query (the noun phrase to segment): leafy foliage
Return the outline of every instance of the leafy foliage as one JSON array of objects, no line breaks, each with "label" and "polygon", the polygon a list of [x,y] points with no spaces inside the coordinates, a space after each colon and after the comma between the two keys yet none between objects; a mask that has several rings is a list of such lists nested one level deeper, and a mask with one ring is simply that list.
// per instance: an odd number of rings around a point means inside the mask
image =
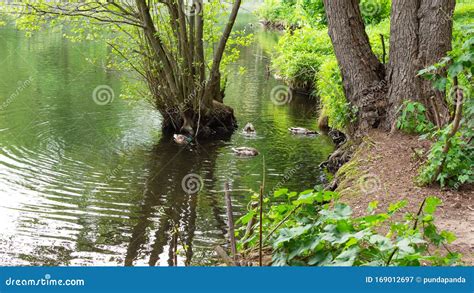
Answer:
[{"label": "leafy foliage", "polygon": [[[474,174],[472,167],[474,164],[474,148],[463,136],[461,132],[457,132],[450,140],[450,147],[448,153],[444,153],[443,151],[448,139],[448,134],[451,130],[452,125],[437,131],[434,135],[437,140],[431,147],[428,157],[428,161],[422,168],[418,179],[421,184],[428,184],[434,181],[438,181],[443,186],[450,186],[456,188],[460,187],[462,184],[474,182]],[[444,164],[442,171],[437,178],[433,178],[441,164]]]},{"label": "leafy foliage", "polygon": [[[463,184],[474,182],[474,172],[472,168],[474,164],[474,146],[471,144],[474,136],[474,103],[472,97],[473,88],[472,85],[472,80],[474,73],[474,25],[464,27],[464,36],[457,38],[457,41],[464,41],[464,43],[456,45],[447,57],[443,58],[440,62],[420,71],[420,75],[432,81],[436,88],[448,93],[447,99],[453,108],[455,108],[455,93],[458,89],[462,90],[464,99],[460,127],[453,137],[450,136],[454,122],[441,129],[425,136],[435,141],[432,146],[428,156],[428,162],[422,168],[418,179],[421,184],[429,184],[435,181],[439,182],[442,186],[449,186],[457,188]],[[456,89],[454,82],[455,76],[460,83]],[[449,144],[449,149],[447,153],[445,151],[445,146]],[[442,73],[446,71],[447,77]]]},{"label": "leafy foliage", "polygon": [[424,105],[418,102],[410,101],[406,100],[402,106],[402,113],[398,119],[397,124],[397,128],[410,133],[415,133],[422,134],[431,131],[434,127],[433,123],[427,119],[426,114],[426,109]]},{"label": "leafy foliage", "polygon": [[[201,81],[193,75],[194,83],[188,84],[189,90],[180,94],[170,94],[162,93],[166,87],[156,85],[165,79],[166,71],[162,69],[164,62],[156,62],[149,60],[154,54],[143,33],[139,28],[140,22],[137,18],[137,4],[120,6],[112,1],[93,1],[89,0],[78,3],[59,1],[35,1],[31,0],[20,3],[0,3],[0,11],[15,17],[16,26],[30,36],[35,32],[45,28],[61,30],[66,38],[74,42],[92,41],[103,42],[109,45],[111,49],[107,62],[107,68],[128,73],[122,75],[124,87],[122,91],[122,96],[130,99],[145,98],[153,104],[162,107],[171,104],[183,105],[195,107],[193,99],[188,99],[197,91],[203,88]],[[186,66],[199,67],[204,63],[207,76],[214,60],[214,56],[229,14],[229,8],[219,0],[206,1],[202,8],[196,15],[202,16],[203,26],[203,62],[194,59],[188,66],[184,59],[184,55],[180,50],[182,41],[174,24],[173,16],[170,15],[170,9],[183,10],[177,3],[168,4],[158,1],[149,1],[151,18],[157,32],[156,34],[166,51],[176,73],[182,76],[188,75]],[[222,74],[221,85],[223,86],[230,69],[228,65],[235,62],[239,57],[241,47],[248,46],[252,41],[254,35],[234,30],[227,42],[219,67]],[[186,16],[185,21],[190,21],[194,16]],[[189,31],[193,26],[187,26]],[[150,86],[155,89],[149,91]],[[93,62],[97,60],[87,60]]]},{"label": "leafy foliage", "polygon": [[[329,118],[329,125],[334,128],[344,131],[354,114],[345,97],[340,73],[327,30],[325,27],[314,28],[309,26],[307,26],[285,33],[278,44],[276,56],[272,59],[272,66],[285,81],[292,86],[302,88],[311,86],[314,88],[313,95],[318,96],[321,100],[321,112]],[[387,41],[390,30],[390,21],[387,19],[378,24],[368,26],[367,31],[374,53],[382,60],[383,52],[380,34],[385,35]],[[388,57],[389,42],[385,41],[386,55]]]},{"label": "leafy foliage", "polygon": [[330,39],[326,30],[316,30],[307,27],[298,29],[293,32],[288,32],[281,38],[277,47],[277,52],[276,56],[273,60],[273,66],[284,79],[290,84],[297,84],[301,87],[313,83],[315,75],[324,59],[328,56],[333,55],[332,45]]},{"label": "leafy foliage", "polygon": [[[333,192],[308,190],[301,193],[291,192],[285,189],[275,192],[274,197],[281,202],[272,206],[266,215],[263,224],[267,243],[273,247],[273,266],[379,266],[383,265],[404,266],[417,266],[425,264],[440,265],[451,265],[459,262],[460,254],[448,251],[443,253],[445,246],[455,240],[455,236],[447,231],[438,231],[434,223],[434,216],[437,206],[442,203],[439,199],[432,197],[426,199],[419,214],[407,214],[399,222],[397,215],[406,206],[407,202],[403,201],[390,205],[387,212],[376,214],[377,202],[372,202],[367,209],[368,215],[362,217],[354,218],[350,206],[337,201],[338,194]],[[238,222],[245,225],[257,213],[257,209],[253,209]],[[240,243],[240,249],[245,244],[252,246],[259,244],[255,236]],[[385,228],[389,230],[385,235],[377,232]],[[275,231],[269,238],[270,231]]]},{"label": "leafy foliage", "polygon": [[[288,27],[299,28],[304,26],[319,27],[324,27],[327,23],[326,15],[324,7],[323,0],[266,0],[257,13],[263,19],[273,24],[279,24]],[[361,12],[365,23],[374,25],[377,24],[390,16],[391,0],[362,0],[360,4]]]},{"label": "leafy foliage", "polygon": [[318,26],[326,24],[326,17],[323,2],[322,0],[265,0],[264,5],[261,6],[257,13],[262,19],[271,23],[282,25],[285,27],[302,27],[306,25]]},{"label": "leafy foliage", "polygon": [[322,111],[322,115],[327,116],[330,127],[343,131],[346,125],[348,125],[351,119],[351,108],[345,97],[344,91],[342,85],[342,79],[336,58],[333,55],[332,58],[327,58],[321,66],[319,71],[317,74],[315,79],[317,87],[317,95],[321,98]]}]

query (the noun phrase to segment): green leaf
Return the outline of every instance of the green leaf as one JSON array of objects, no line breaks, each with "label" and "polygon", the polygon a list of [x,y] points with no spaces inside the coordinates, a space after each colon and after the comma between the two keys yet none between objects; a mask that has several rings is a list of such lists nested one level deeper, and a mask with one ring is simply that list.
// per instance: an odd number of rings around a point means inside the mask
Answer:
[{"label": "green leaf", "polygon": [[451,77],[455,77],[459,75],[463,70],[464,67],[463,67],[462,63],[460,63],[454,62],[448,69],[448,75]]},{"label": "green leaf", "polygon": [[446,243],[450,244],[456,240],[457,238],[454,233],[447,231],[443,231],[439,234],[448,242]]},{"label": "green leaf", "polygon": [[379,250],[383,252],[385,251],[392,250],[393,250],[393,245],[391,240],[386,237],[379,235],[374,235],[370,237],[369,242],[372,244],[376,245]]},{"label": "green leaf", "polygon": [[288,189],[278,189],[280,190],[276,190],[274,193],[274,197],[277,198],[287,194],[288,193]]},{"label": "green leaf", "polygon": [[288,199],[290,199],[297,196],[299,194],[296,192],[290,192],[288,195]]},{"label": "green leaf", "polygon": [[406,106],[405,110],[408,112],[413,112],[415,111],[415,107],[414,103],[408,103]]},{"label": "green leaf", "polygon": [[246,225],[256,214],[256,212],[254,211],[250,211],[250,212],[240,218],[237,222],[238,223],[243,223],[241,224]]},{"label": "green leaf", "polygon": [[369,203],[367,210],[368,213],[372,213],[378,206],[379,202],[377,201],[373,201]]},{"label": "green leaf", "polygon": [[323,251],[318,251],[314,256],[309,259],[308,264],[308,265],[312,265],[323,266],[331,262],[332,258],[329,252]]},{"label": "green leaf", "polygon": [[406,206],[408,202],[407,200],[403,200],[396,203],[392,204],[389,205],[388,212],[389,214],[393,214]]},{"label": "green leaf", "polygon": [[351,247],[340,254],[332,261],[330,265],[333,266],[352,266],[359,253],[360,249],[359,247]]},{"label": "green leaf", "polygon": [[425,214],[434,214],[438,206],[442,204],[442,202],[439,198],[435,197],[428,197],[425,202],[425,204],[423,210]]}]

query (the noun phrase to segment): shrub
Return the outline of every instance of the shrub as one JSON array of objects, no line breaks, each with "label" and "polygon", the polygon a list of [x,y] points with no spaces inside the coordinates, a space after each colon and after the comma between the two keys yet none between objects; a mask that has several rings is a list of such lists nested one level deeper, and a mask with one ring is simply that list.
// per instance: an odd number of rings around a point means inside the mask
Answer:
[{"label": "shrub", "polygon": [[405,101],[402,107],[402,113],[399,117],[397,123],[397,128],[406,132],[411,133],[423,134],[428,132],[434,129],[434,125],[428,119],[426,116],[426,109],[424,105],[418,102],[409,101]]},{"label": "shrub", "polygon": [[257,10],[257,15],[264,20],[269,22],[273,24],[278,24],[282,25],[286,27],[295,26],[300,26],[303,22],[303,18],[296,4],[296,1],[274,0],[265,0],[264,4]]},{"label": "shrub", "polygon": [[[323,0],[266,0],[257,12],[258,16],[264,20],[276,24],[282,24],[287,27],[300,27],[308,25],[315,27],[327,26],[327,21],[324,7]],[[362,0],[360,4],[360,9],[365,23],[373,25],[379,23],[390,16],[391,0]]]},{"label": "shrub", "polygon": [[317,95],[319,96],[321,103],[321,115],[328,116],[328,122],[330,127],[343,131],[350,121],[351,119],[351,115],[350,106],[346,99],[342,84],[342,79],[336,58],[332,56],[325,59],[316,77],[316,81]]},{"label": "shrub", "polygon": [[[430,184],[436,181],[443,186],[459,187],[463,184],[474,182],[474,173],[472,167],[474,163],[474,147],[472,143],[474,136],[474,108],[472,80],[474,73],[474,28],[471,24],[463,29],[464,36],[458,38],[452,51],[438,63],[423,70],[419,74],[432,81],[435,88],[448,93],[447,100],[451,107],[454,114],[461,118],[458,129],[454,129],[455,121],[439,130],[426,136],[434,140],[426,163],[421,169],[418,181],[423,184]],[[461,113],[454,113],[456,106],[455,89],[456,81],[463,94]],[[464,41],[461,45],[460,41]]]},{"label": "shrub", "polygon": [[[333,192],[308,190],[299,194],[285,189],[277,191],[273,194],[280,203],[272,206],[264,218],[263,226],[265,231],[264,238],[273,249],[273,266],[379,266],[419,266],[424,264],[439,265],[451,265],[459,262],[461,255],[443,248],[457,238],[449,231],[438,231],[434,223],[434,214],[441,200],[433,197],[426,198],[422,203],[418,214],[407,213],[402,220],[395,220],[396,216],[406,205],[406,201],[391,204],[387,212],[378,214],[374,212],[377,207],[377,202],[371,203],[367,211],[368,215],[357,218],[353,217],[351,207],[337,201],[338,194]],[[252,247],[258,245],[257,234],[252,237],[243,239],[239,244],[240,249],[246,244]],[[237,222],[246,225],[256,214],[258,209],[253,209]],[[378,233],[385,228],[390,231],[384,235]]]},{"label": "shrub", "polygon": [[[431,147],[428,157],[428,161],[421,169],[418,179],[421,184],[429,184],[435,181],[439,182],[441,186],[449,186],[458,189],[462,184],[469,183],[474,183],[474,173],[472,169],[474,165],[474,147],[465,138],[461,132],[457,132],[454,137],[449,138],[450,147],[447,153],[443,151],[448,139],[448,134],[451,130],[452,125],[439,131],[435,134],[437,138],[436,142]],[[441,165],[443,165],[443,169],[435,179],[434,177]]]},{"label": "shrub", "polygon": [[273,66],[283,78],[287,80],[291,84],[312,84],[319,67],[326,56],[333,54],[331,42],[326,30],[316,30],[306,27],[296,30],[292,33],[287,32],[280,40],[277,49],[276,57],[273,60]]}]

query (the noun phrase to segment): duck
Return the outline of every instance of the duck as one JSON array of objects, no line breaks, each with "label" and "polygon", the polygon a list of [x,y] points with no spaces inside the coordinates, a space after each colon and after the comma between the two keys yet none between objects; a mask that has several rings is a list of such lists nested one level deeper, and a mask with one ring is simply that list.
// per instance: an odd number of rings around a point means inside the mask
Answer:
[{"label": "duck", "polygon": [[192,140],[192,138],[181,134],[174,134],[173,136],[174,140],[177,144],[184,145],[185,145],[189,144]]},{"label": "duck", "polygon": [[292,134],[297,135],[317,135],[318,133],[319,132],[315,131],[300,127],[292,127],[288,129]]},{"label": "duck", "polygon": [[255,135],[256,133],[256,132],[255,128],[253,124],[249,122],[250,123],[247,123],[243,129],[243,134],[246,135]]},{"label": "duck", "polygon": [[236,155],[241,156],[250,157],[257,156],[259,155],[259,151],[257,149],[249,147],[239,147],[237,148],[232,148],[233,151]]}]

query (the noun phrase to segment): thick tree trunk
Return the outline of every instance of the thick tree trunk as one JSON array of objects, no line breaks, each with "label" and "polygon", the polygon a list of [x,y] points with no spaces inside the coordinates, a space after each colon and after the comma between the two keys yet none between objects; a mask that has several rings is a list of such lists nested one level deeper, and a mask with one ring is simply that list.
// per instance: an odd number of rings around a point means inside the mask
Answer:
[{"label": "thick tree trunk", "polygon": [[452,26],[452,17],[456,0],[393,0],[391,16],[391,45],[387,79],[390,86],[388,95],[389,105],[387,127],[393,127],[403,100],[411,100],[423,103],[429,111],[429,118],[434,122],[436,121],[435,112],[437,112],[432,105],[429,98],[434,97],[433,101],[436,105],[442,122],[446,122],[449,117],[449,112],[444,98],[446,94],[434,90],[431,83],[417,76],[418,71],[439,61],[451,48]]},{"label": "thick tree trunk", "polygon": [[[455,0],[425,0],[421,3],[419,12],[420,20],[419,34],[420,36],[420,62],[423,69],[436,63],[452,49],[451,43],[453,26],[453,17],[455,6]],[[428,107],[431,121],[437,121],[435,115],[439,113],[439,119],[442,126],[449,122],[450,116],[449,110],[445,98],[445,93],[440,91],[434,90],[431,82],[423,78],[422,85],[423,101],[425,105],[432,105]],[[433,104],[428,100],[433,97]]]},{"label": "thick tree trunk", "polygon": [[358,111],[357,123],[350,128],[350,135],[354,137],[370,128],[378,127],[385,115],[386,102],[385,101],[385,70],[383,65],[376,57],[371,48],[359,7],[359,0],[324,0],[325,9],[327,13],[329,32],[341,72],[343,80],[344,89],[346,97],[353,107],[357,107]]},{"label": "thick tree trunk", "polygon": [[204,109],[200,112],[196,112],[189,109],[183,113],[180,109],[170,109],[162,112],[163,119],[162,126],[163,132],[167,135],[171,135],[177,133],[182,133],[195,136],[200,139],[219,138],[226,138],[231,136],[237,127],[237,121],[232,108],[214,100],[212,109]]},{"label": "thick tree trunk", "polygon": [[[455,5],[455,0],[392,0],[390,48],[390,58],[387,69],[383,66],[372,51],[365,29],[359,6],[359,0],[324,0],[328,21],[329,32],[341,72],[346,97],[349,103],[358,110],[357,122],[349,126],[349,134],[353,140],[364,134],[371,128],[382,127],[386,129],[392,129],[398,116],[400,107],[403,100],[412,100],[422,102],[428,110],[429,118],[434,122],[439,121],[444,124],[449,119],[449,111],[445,99],[445,93],[434,90],[430,83],[417,76],[419,70],[435,63],[451,49],[452,27],[453,21],[452,17]],[[328,163],[338,167],[342,164],[341,160],[348,158],[347,151],[339,151],[332,156]]]}]

